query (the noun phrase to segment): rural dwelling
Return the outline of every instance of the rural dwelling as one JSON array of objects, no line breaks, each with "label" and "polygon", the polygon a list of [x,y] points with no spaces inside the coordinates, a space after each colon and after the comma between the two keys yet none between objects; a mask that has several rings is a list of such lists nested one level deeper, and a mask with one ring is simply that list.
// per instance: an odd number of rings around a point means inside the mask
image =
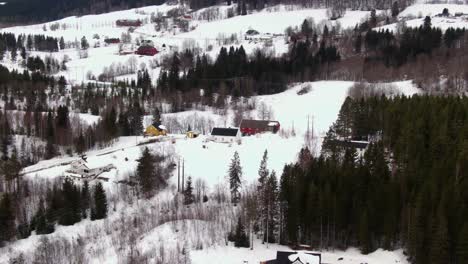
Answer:
[{"label": "rural dwelling", "polygon": [[238,128],[216,128],[216,127],[212,129],[212,130],[210,139],[215,142],[222,143],[232,143],[236,141],[240,140],[240,132]]},{"label": "rural dwelling", "polygon": [[135,54],[147,56],[153,56],[157,54],[158,52],[158,50],[154,47],[150,45],[143,45],[139,47],[135,53]]},{"label": "rural dwelling", "polygon": [[240,128],[241,132],[243,136],[249,135],[253,135],[258,133],[269,132],[276,133],[278,132],[280,128],[280,124],[278,121],[260,120],[254,120],[244,119],[241,121]]},{"label": "rural dwelling", "polygon": [[87,164],[87,162],[82,159],[74,161],[70,164],[70,168],[66,171],[67,173],[77,175],[82,178],[94,178],[98,177],[101,173],[107,172],[115,168],[114,164],[109,164],[105,166],[94,168],[89,168]]},{"label": "rural dwelling", "polygon": [[278,251],[277,254],[276,259],[261,262],[261,264],[322,264],[321,259],[321,255],[320,253],[298,252],[294,252]]},{"label": "rural dwelling", "polygon": [[120,19],[116,21],[116,25],[119,27],[140,27],[142,25],[142,21],[137,19],[137,20],[124,19]]},{"label": "rural dwelling", "polygon": [[156,123],[151,124],[153,125],[148,126],[145,130],[144,135],[145,137],[150,136],[163,136],[167,135],[167,129],[165,126],[156,124]]}]

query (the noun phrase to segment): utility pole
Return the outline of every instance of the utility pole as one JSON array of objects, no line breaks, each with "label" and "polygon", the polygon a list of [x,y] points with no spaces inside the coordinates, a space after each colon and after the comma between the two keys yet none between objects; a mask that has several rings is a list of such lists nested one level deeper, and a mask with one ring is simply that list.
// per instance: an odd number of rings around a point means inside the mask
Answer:
[{"label": "utility pole", "polygon": [[184,157],[182,160],[182,193],[184,190],[184,180],[185,176],[184,171]]},{"label": "utility pole", "polygon": [[179,193],[180,191],[180,156],[178,159],[177,171],[178,175],[177,190]]}]

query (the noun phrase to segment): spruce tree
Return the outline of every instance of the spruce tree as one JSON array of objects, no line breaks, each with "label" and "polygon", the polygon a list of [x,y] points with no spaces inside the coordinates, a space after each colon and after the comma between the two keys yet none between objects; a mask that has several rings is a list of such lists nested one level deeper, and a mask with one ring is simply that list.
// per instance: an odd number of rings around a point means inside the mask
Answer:
[{"label": "spruce tree", "polygon": [[229,167],[228,175],[229,177],[229,183],[231,194],[231,199],[232,203],[238,203],[240,200],[240,191],[242,180],[242,168],[240,164],[240,160],[238,152],[236,151]]},{"label": "spruce tree", "polygon": [[88,210],[90,207],[90,193],[89,184],[87,180],[85,180],[82,187],[81,194],[81,202],[82,218],[87,218],[88,214]]},{"label": "spruce tree", "polygon": [[185,189],[183,193],[184,195],[184,204],[187,205],[192,204],[194,201],[193,188],[192,183],[192,179],[190,175],[187,180]]},{"label": "spruce tree", "polygon": [[91,219],[91,220],[95,220],[102,219],[106,218],[108,210],[107,199],[105,191],[101,182],[98,182],[95,187],[94,190],[93,201],[94,199],[94,207],[92,208]]},{"label": "spruce tree", "polygon": [[235,247],[243,247],[248,248],[250,245],[250,243],[246,233],[245,228],[242,222],[241,217],[239,217],[238,220],[236,227],[236,230],[234,236],[234,243]]},{"label": "spruce tree", "polygon": [[138,160],[137,171],[137,177],[140,188],[141,191],[146,198],[148,198],[152,196],[157,187],[156,184],[156,176],[157,178],[156,172],[154,156],[152,155],[146,146],[141,156]]}]

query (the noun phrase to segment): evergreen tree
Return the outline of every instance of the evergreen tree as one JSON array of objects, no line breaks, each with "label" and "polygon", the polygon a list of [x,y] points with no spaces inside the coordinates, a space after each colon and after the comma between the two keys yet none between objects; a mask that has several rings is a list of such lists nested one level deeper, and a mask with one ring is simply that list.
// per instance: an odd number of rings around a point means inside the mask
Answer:
[{"label": "evergreen tree", "polygon": [[193,203],[194,201],[193,188],[192,183],[192,179],[190,175],[187,180],[185,189],[183,193],[184,195],[184,203],[185,205],[189,205]]},{"label": "evergreen tree", "polygon": [[234,237],[234,243],[235,247],[243,247],[248,248],[250,245],[249,238],[248,238],[246,233],[245,228],[242,222],[241,217],[239,217],[238,220]]},{"label": "evergreen tree", "polygon": [[90,207],[90,203],[91,199],[90,194],[89,184],[87,180],[85,180],[82,186],[81,195],[81,204],[82,214],[82,218],[87,218],[87,212]]},{"label": "evergreen tree", "polygon": [[231,192],[231,199],[232,203],[238,203],[240,200],[240,191],[242,180],[242,168],[240,164],[240,160],[238,152],[236,151],[229,167],[228,175],[229,177],[229,184]]},{"label": "evergreen tree", "polygon": [[398,15],[400,11],[399,10],[399,6],[398,1],[394,1],[396,2],[393,2],[391,10],[391,14],[393,18],[394,16],[394,18],[398,16],[396,15]]},{"label": "evergreen tree", "polygon": [[53,233],[55,229],[54,227],[54,223],[51,223],[47,220],[49,220],[46,215],[46,211],[44,207],[44,201],[41,199],[39,202],[39,207],[37,212],[34,218],[34,229],[36,230],[36,234],[40,235],[41,234],[48,234]]},{"label": "evergreen tree", "polygon": [[108,210],[107,199],[106,194],[104,190],[101,182],[98,182],[95,187],[94,190],[94,196],[93,194],[94,202],[94,206],[92,209],[91,216],[91,220],[97,220],[106,218]]},{"label": "evergreen tree", "polygon": [[15,234],[15,217],[12,202],[9,193],[5,193],[0,201],[0,246],[3,246],[3,242],[9,241],[14,238]]},{"label": "evergreen tree", "polygon": [[89,44],[85,36],[84,35],[81,39],[81,49],[85,50],[89,48]]},{"label": "evergreen tree", "polygon": [[58,218],[59,224],[68,226],[69,225],[73,225],[81,220],[81,209],[80,192],[76,185],[69,179],[65,179],[62,186],[61,196],[63,197],[63,204],[60,211],[59,220]]},{"label": "evergreen tree", "polygon": [[143,152],[141,157],[136,161],[138,161],[137,172],[137,177],[140,189],[145,197],[148,198],[152,196],[156,190],[165,186],[166,184],[164,178],[160,175],[156,169],[155,162],[155,158],[150,152],[148,148],[146,147]]}]

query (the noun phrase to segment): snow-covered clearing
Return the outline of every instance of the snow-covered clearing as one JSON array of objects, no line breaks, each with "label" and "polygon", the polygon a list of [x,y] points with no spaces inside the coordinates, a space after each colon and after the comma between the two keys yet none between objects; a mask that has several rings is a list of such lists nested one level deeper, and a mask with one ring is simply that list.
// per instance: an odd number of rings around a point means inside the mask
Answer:
[{"label": "snow-covered clearing", "polygon": [[[229,163],[235,151],[239,152],[241,163],[243,167],[245,184],[250,183],[256,179],[259,163],[263,154],[264,150],[268,150],[271,169],[280,173],[285,164],[295,161],[298,151],[304,144],[304,136],[309,125],[314,131],[317,142],[317,152],[320,145],[321,138],[336,119],[339,110],[347,94],[348,90],[354,83],[342,81],[321,81],[296,85],[282,93],[273,95],[257,96],[252,99],[259,105],[264,104],[266,108],[271,109],[271,119],[279,121],[281,125],[281,132],[277,134],[265,134],[247,137],[243,137],[241,144],[224,144],[207,141],[208,135],[203,135],[194,139],[186,139],[185,135],[173,134],[166,138],[161,138],[161,142],[152,143],[141,145],[149,140],[142,137],[122,137],[110,147],[105,149],[92,151],[87,153],[90,168],[112,164],[118,168],[102,175],[109,178],[108,187],[113,186],[113,182],[123,179],[135,170],[138,159],[141,153],[141,149],[147,146],[156,153],[175,153],[174,162],[180,157],[184,162],[186,175],[206,180],[210,188],[219,183],[224,183]],[[62,175],[76,157],[65,157],[43,161],[24,169],[25,174],[32,171],[31,176],[46,177],[56,177]],[[211,120],[213,126],[227,127],[232,125],[233,111],[228,111],[227,115],[220,115],[207,111],[188,111],[186,112],[163,115],[163,119],[173,118],[182,120],[192,119],[195,123],[197,119]],[[419,92],[410,81],[404,81],[391,84],[395,92],[410,95]],[[80,116],[89,122],[94,122],[98,117],[80,114]],[[260,114],[258,110],[249,111],[248,115],[253,118],[258,119]],[[310,88],[309,92],[298,96],[298,92],[306,86]],[[150,124],[150,117],[146,117],[145,124]]]}]

